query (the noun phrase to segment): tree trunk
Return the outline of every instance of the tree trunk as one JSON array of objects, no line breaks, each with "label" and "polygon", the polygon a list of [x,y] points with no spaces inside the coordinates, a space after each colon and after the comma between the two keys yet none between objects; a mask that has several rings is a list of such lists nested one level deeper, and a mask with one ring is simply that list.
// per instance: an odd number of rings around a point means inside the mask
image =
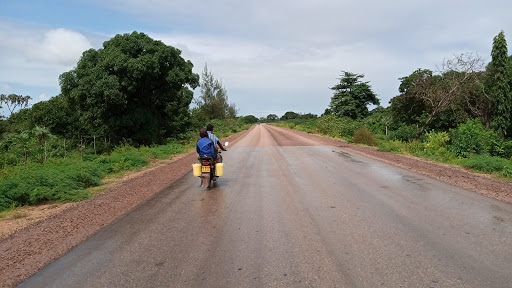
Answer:
[{"label": "tree trunk", "polygon": [[47,159],[47,145],[46,147],[47,142],[45,141],[44,141],[44,153],[42,165],[44,166],[45,163]]},{"label": "tree trunk", "polygon": [[419,140],[419,139],[423,133],[426,127],[432,120],[437,113],[432,113],[427,120],[422,126],[421,128],[418,132],[415,138],[416,141]]},{"label": "tree trunk", "polygon": [[83,139],[82,137],[80,140],[80,147],[81,157],[83,161],[84,152],[84,148],[83,150],[84,146]]}]

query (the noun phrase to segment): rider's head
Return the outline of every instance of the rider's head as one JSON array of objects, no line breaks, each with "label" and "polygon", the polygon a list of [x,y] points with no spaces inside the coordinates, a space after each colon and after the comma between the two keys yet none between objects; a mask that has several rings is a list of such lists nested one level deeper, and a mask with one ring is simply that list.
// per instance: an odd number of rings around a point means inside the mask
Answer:
[{"label": "rider's head", "polygon": [[207,131],[213,131],[214,126],[212,124],[208,124],[207,127]]},{"label": "rider's head", "polygon": [[199,130],[200,134],[199,132],[201,138],[208,137],[208,134],[206,129],[203,128]]}]

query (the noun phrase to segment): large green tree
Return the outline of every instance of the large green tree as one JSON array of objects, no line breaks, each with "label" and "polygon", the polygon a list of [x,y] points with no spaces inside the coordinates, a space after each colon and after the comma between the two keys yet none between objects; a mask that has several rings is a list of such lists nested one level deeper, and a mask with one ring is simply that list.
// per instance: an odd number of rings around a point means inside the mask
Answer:
[{"label": "large green tree", "polygon": [[212,119],[216,119],[235,118],[237,113],[235,105],[228,103],[228,98],[227,91],[220,80],[216,79],[211,71],[209,71],[207,65],[205,64],[201,77],[200,85],[201,91],[201,95],[195,99],[195,103],[197,106],[199,116],[201,121],[208,121]]},{"label": "large green tree", "polygon": [[509,65],[507,46],[504,33],[502,30],[498,35],[494,37],[492,51],[491,53],[492,59],[488,66],[488,79],[486,87],[487,92],[494,101],[495,105],[494,127],[503,135],[508,129],[511,125],[512,115],[512,96],[508,69]]},{"label": "large green tree", "polygon": [[414,93],[414,88],[418,82],[423,81],[423,79],[432,77],[433,73],[431,70],[425,69],[418,69],[407,76],[399,78],[401,82],[399,88],[399,95],[390,100],[390,107],[392,118],[395,123],[403,123],[409,125],[416,125],[420,123],[422,116],[427,109],[427,104]]},{"label": "large green tree", "polygon": [[[391,108],[394,119],[399,119],[408,124],[419,124],[419,129],[416,138],[418,139],[427,128],[442,129],[453,128],[457,123],[464,122],[468,116],[466,112],[467,104],[466,96],[468,93],[468,87],[472,87],[479,75],[477,72],[482,68],[482,60],[478,55],[470,54],[461,54],[451,59],[445,60],[440,70],[435,75],[431,70],[421,69],[417,70],[407,77],[401,78],[402,82],[399,89],[401,94],[391,101]],[[409,118],[410,123],[404,119]]]},{"label": "large green tree", "polygon": [[103,48],[97,50],[89,49],[83,53],[75,69],[62,74],[59,79],[63,95],[69,99],[71,105],[78,113],[80,125],[86,128],[90,136],[103,136],[115,143],[125,139],[144,145],[161,142],[167,137],[175,136],[187,128],[189,119],[189,106],[193,98],[193,93],[189,88],[195,89],[199,83],[199,76],[192,72],[193,64],[181,58],[181,51],[160,41],[156,41],[143,33],[134,32],[130,34],[117,35],[103,44]]},{"label": "large green tree", "polygon": [[269,114],[268,116],[267,114],[266,120],[269,122],[274,122],[279,120],[279,117],[275,114]]},{"label": "large green tree", "polygon": [[60,94],[46,101],[39,102],[33,105],[30,110],[30,114],[31,128],[38,126],[40,127],[44,127],[49,130],[52,134],[68,138],[73,138],[79,136],[85,132],[80,133],[81,128],[78,121],[78,117],[75,113],[74,109],[71,108],[67,99],[64,95]]},{"label": "large green tree", "polygon": [[350,72],[342,71],[343,73],[338,84],[331,88],[331,89],[335,91],[330,103],[329,108],[331,113],[339,117],[349,117],[353,119],[360,119],[365,117],[369,114],[368,106],[369,104],[377,105],[381,104],[379,100],[369,84],[369,82],[362,82],[361,80],[365,76],[362,74],[355,74]]},{"label": "large green tree", "polygon": [[288,111],[282,116],[281,116],[280,120],[284,121],[294,119],[300,118],[300,114],[297,113],[292,111]]}]

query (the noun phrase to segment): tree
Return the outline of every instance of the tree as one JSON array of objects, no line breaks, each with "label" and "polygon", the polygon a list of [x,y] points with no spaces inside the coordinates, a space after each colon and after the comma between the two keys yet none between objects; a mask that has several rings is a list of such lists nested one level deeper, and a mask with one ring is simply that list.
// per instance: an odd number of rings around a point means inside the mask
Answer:
[{"label": "tree", "polygon": [[365,126],[369,127],[372,133],[376,133],[388,135],[388,127],[392,124],[392,116],[391,107],[386,108],[379,106],[369,112],[371,113],[363,120],[363,123],[368,124]]},{"label": "tree", "polygon": [[503,30],[498,35],[494,37],[492,51],[491,53],[492,59],[488,66],[488,79],[486,89],[493,100],[495,104],[495,109],[496,113],[494,119],[494,125],[499,133],[503,135],[506,134],[507,130],[511,125],[512,115],[512,95],[511,91],[508,67],[509,65],[507,46]]},{"label": "tree", "polygon": [[300,118],[305,119],[315,119],[319,117],[315,114],[309,113],[305,113],[307,114],[302,114],[301,113]]},{"label": "tree", "polygon": [[90,136],[102,135],[116,143],[124,139],[130,140],[134,143],[148,145],[156,142],[161,143],[167,137],[175,136],[189,127],[189,106],[193,98],[193,93],[189,88],[195,89],[199,83],[199,76],[192,72],[193,64],[181,58],[181,51],[160,41],[153,40],[143,33],[134,32],[130,34],[117,35],[103,44],[103,48],[98,50],[90,49],[83,53],[75,69],[60,75],[60,84],[62,93],[69,101],[70,105],[76,109],[81,126],[86,128]]},{"label": "tree", "polygon": [[479,71],[475,72],[472,72],[471,78],[460,88],[464,91],[461,94],[465,103],[461,103],[464,109],[467,109],[471,116],[471,118],[479,118],[486,129],[491,129],[491,122],[494,116],[494,102],[490,95],[487,92],[485,86],[488,79],[488,75],[487,71]]},{"label": "tree", "polygon": [[394,118],[402,111],[410,110],[406,118],[417,120],[420,127],[416,136],[416,140],[420,137],[428,126],[441,116],[446,118],[441,125],[454,122],[454,116],[458,117],[460,121],[465,121],[464,115],[459,115],[460,113],[464,114],[462,110],[464,98],[467,91],[468,83],[471,83],[478,74],[474,73],[483,67],[481,58],[476,55],[470,54],[461,54],[452,59],[445,60],[438,73],[434,74],[431,70],[419,69],[407,77],[401,78],[402,82],[399,89],[401,93],[398,98],[391,101]]},{"label": "tree", "polygon": [[25,96],[14,94],[10,94],[8,95],[4,94],[0,94],[0,108],[2,107],[1,104],[6,104],[11,115],[15,110],[17,108],[27,107],[28,105],[29,100],[31,100],[31,96]]},{"label": "tree", "polygon": [[331,88],[335,92],[331,99],[329,107],[330,113],[339,117],[349,117],[353,119],[360,119],[366,117],[369,113],[368,108],[368,104],[379,105],[380,102],[376,95],[372,90],[368,82],[363,82],[359,81],[365,76],[362,74],[355,74],[350,72],[342,71],[343,73],[338,84]]},{"label": "tree", "polygon": [[274,122],[279,120],[279,117],[275,114],[268,114],[266,118],[268,122]]},{"label": "tree", "polygon": [[420,123],[422,115],[427,111],[427,107],[423,100],[416,96],[413,88],[415,87],[416,83],[421,81],[421,79],[432,77],[433,73],[431,70],[425,69],[418,69],[408,76],[398,78],[401,82],[399,88],[399,95],[390,100],[390,106],[392,118],[395,123],[403,123],[409,125],[415,125]]},{"label": "tree", "polygon": [[299,114],[292,111],[289,111],[285,113],[280,119],[280,120],[284,121],[292,119],[296,119],[300,117],[300,115]]},{"label": "tree", "polygon": [[240,117],[242,122],[248,124],[253,124],[258,122],[259,120],[258,118],[253,115],[246,115],[248,116]]},{"label": "tree", "polygon": [[86,132],[84,131],[80,131],[81,127],[79,126],[78,117],[75,112],[70,106],[67,98],[61,94],[51,98],[47,101],[42,101],[35,104],[30,108],[29,119],[30,123],[29,127],[32,128],[37,126],[44,127],[49,130],[52,134],[69,138],[77,137]]},{"label": "tree", "polygon": [[195,99],[195,103],[198,107],[203,121],[208,121],[212,119],[216,119],[235,118],[237,112],[234,104],[229,104],[228,99],[227,92],[221,81],[215,79],[212,72],[208,70],[206,63],[202,73],[200,85],[201,89],[201,95]]}]

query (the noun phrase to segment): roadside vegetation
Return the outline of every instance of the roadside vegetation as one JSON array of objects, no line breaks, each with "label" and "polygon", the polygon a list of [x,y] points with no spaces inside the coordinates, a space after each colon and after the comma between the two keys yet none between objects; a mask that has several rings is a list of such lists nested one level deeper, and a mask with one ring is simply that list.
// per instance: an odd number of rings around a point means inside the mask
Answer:
[{"label": "roadside vegetation", "polygon": [[[28,107],[31,97],[13,94],[0,96],[0,105],[9,107],[10,116],[0,118],[0,212],[8,211],[20,206],[52,201],[66,202],[87,199],[94,195],[91,188],[101,185],[105,177],[117,177],[126,172],[139,169],[161,159],[168,159],[174,155],[192,150],[198,138],[198,130],[211,122],[214,126],[214,133],[221,138],[249,128],[257,119],[253,116],[238,117],[234,103],[228,103],[227,90],[213,75],[206,66],[201,76],[192,72],[193,64],[180,56],[181,51],[149,37],[142,33],[134,32],[130,34],[118,35],[105,42],[102,49],[85,51],[74,69],[62,74],[59,79],[62,93],[46,101],[40,102]],[[201,92],[200,96],[194,99],[192,90],[199,87]]]},{"label": "roadside vegetation", "polygon": [[[371,89],[369,82],[362,82],[363,75],[343,71],[339,83],[331,88],[334,92],[329,106],[321,116],[302,114],[287,111],[288,116],[279,118],[269,115],[266,120],[275,125],[336,138],[340,138],[350,142],[372,146],[381,151],[412,155],[450,164],[455,164],[475,171],[512,179],[512,56],[508,55],[504,32],[500,32],[494,39],[491,52],[492,59],[490,63],[485,64],[480,57],[474,54],[462,54],[445,61],[439,70],[418,69],[408,76],[400,78],[399,94],[390,100],[390,107],[381,107],[378,99]],[[376,105],[375,109],[369,110],[368,105]]]}]

